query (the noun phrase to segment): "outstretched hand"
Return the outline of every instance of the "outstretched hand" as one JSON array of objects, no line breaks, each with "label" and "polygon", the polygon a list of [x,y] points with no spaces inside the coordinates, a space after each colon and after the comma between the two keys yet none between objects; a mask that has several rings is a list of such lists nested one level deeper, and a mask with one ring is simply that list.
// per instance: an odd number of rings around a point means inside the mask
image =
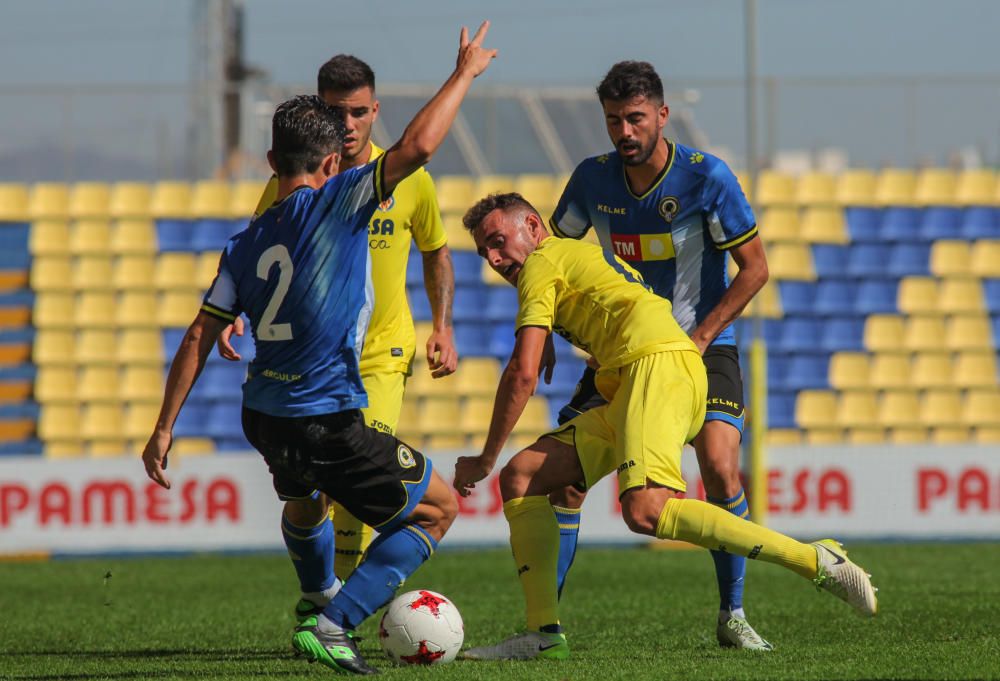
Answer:
[{"label": "outstretched hand", "polygon": [[482,48],[482,43],[488,31],[490,24],[488,20],[481,24],[470,42],[467,27],[462,27],[460,37],[460,47],[458,55],[456,68],[460,71],[465,70],[471,71],[473,77],[480,75],[488,66],[491,60],[497,56],[497,50]]}]

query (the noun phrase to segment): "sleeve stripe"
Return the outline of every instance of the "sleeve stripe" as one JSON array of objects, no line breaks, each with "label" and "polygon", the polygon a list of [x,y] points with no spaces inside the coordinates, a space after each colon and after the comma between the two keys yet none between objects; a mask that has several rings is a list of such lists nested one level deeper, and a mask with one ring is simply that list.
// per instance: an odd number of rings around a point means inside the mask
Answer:
[{"label": "sleeve stripe", "polygon": [[380,204],[385,200],[384,189],[385,191],[384,168],[384,160],[387,154],[382,154],[377,159],[374,174],[374,187],[376,200]]},{"label": "sleeve stripe", "polygon": [[549,225],[551,229],[555,235],[561,238],[571,238],[579,240],[584,235],[574,236],[569,235],[561,230],[558,225],[554,219],[550,218]]},{"label": "sleeve stripe", "polygon": [[750,240],[758,234],[757,225],[754,225],[750,230],[728,241],[716,244],[717,249],[722,250],[727,250],[739,245]]},{"label": "sleeve stripe", "polygon": [[236,315],[230,312],[221,309],[206,302],[202,305],[201,310],[214,317],[230,322],[234,322],[236,318]]}]

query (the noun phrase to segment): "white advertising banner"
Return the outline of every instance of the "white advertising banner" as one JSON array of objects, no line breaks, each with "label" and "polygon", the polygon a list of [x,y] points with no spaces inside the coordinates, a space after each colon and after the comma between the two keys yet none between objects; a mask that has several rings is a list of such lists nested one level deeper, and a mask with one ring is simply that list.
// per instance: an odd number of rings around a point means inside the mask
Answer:
[{"label": "white advertising banner", "polygon": [[[0,554],[37,552],[68,553],[262,549],[281,549],[279,518],[281,503],[276,499],[266,467],[257,453],[190,457],[174,462],[168,472],[174,487],[165,491],[147,479],[140,462],[135,458],[46,460],[35,457],[0,458]],[[1000,539],[1000,449],[976,446],[853,447],[772,448],[769,453],[769,526],[800,538]],[[460,512],[445,545],[505,544],[508,536],[496,472],[460,503]],[[589,495],[582,514],[581,541],[606,543],[643,541],[626,529],[620,517],[613,476],[601,482]],[[693,452],[686,450],[683,465],[691,496],[704,496]],[[450,482],[453,469],[454,453],[433,456],[437,470]]]}]

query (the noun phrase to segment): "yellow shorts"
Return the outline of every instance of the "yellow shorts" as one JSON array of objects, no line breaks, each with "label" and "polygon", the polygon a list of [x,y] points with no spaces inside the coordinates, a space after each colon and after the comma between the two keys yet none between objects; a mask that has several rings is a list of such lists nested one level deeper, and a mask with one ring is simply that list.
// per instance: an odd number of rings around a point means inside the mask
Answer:
[{"label": "yellow shorts", "polygon": [[369,407],[361,409],[367,425],[380,431],[394,435],[397,430],[407,377],[403,372],[395,371],[368,372],[362,374],[362,381],[368,395]]},{"label": "yellow shorts", "polygon": [[[706,414],[707,375],[701,356],[694,351],[668,351],[645,356],[616,370],[618,385],[608,404],[587,411],[545,435],[576,447],[588,488],[613,471],[618,471],[619,493],[646,484],[648,480],[683,492],[686,488],[680,466],[682,449],[701,429]],[[614,376],[602,376],[602,392],[615,383]]]}]

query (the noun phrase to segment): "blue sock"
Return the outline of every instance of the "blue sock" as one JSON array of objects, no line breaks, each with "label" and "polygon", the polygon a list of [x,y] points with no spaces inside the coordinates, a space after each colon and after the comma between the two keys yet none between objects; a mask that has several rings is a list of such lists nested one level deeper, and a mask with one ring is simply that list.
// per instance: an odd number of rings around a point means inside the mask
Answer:
[{"label": "blue sock", "polygon": [[370,545],[365,558],[350,576],[323,612],[324,616],[344,629],[354,630],[369,616],[389,601],[407,578],[430,557],[437,545],[436,541],[417,525],[403,524],[381,535]]},{"label": "blue sock", "polygon": [[581,509],[573,509],[557,506],[553,506],[559,526],[560,536],[560,543],[557,570],[557,583],[558,593],[560,597],[568,573],[573,563],[577,547]]},{"label": "blue sock", "polygon": [[333,586],[336,579],[333,568],[334,552],[334,527],[328,516],[321,524],[311,528],[299,528],[282,515],[282,534],[299,579],[301,590],[305,593],[323,591]]},{"label": "blue sock", "polygon": [[[742,603],[746,568],[746,558],[742,556],[719,551],[711,551],[715,565],[720,597],[720,610],[734,610],[742,607]],[[749,508],[743,488],[737,494],[727,499],[707,497],[708,502],[744,519],[750,519]]]}]

